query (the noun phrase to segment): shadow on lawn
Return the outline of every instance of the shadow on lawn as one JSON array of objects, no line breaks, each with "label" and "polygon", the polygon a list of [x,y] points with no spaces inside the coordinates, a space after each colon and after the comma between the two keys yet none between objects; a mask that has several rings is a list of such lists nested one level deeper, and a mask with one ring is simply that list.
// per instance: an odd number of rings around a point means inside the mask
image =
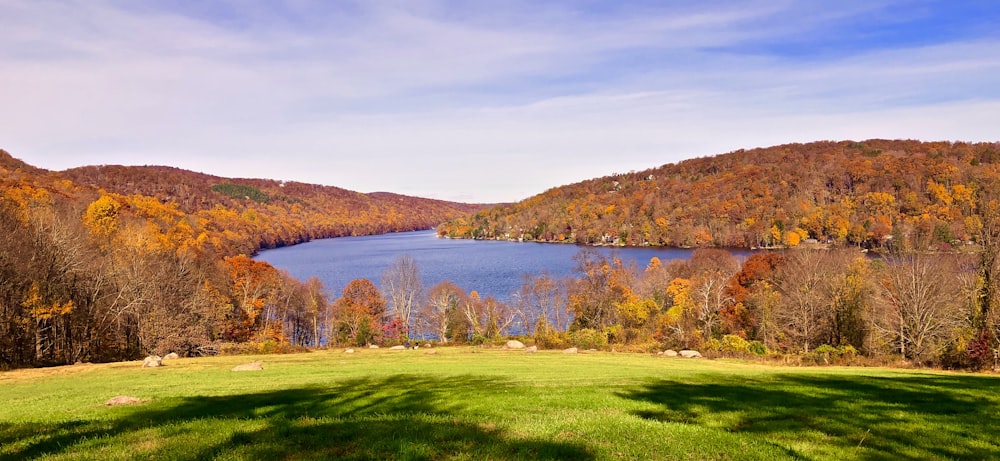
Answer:
[{"label": "shadow on lawn", "polygon": [[150,453],[144,456],[195,459],[207,459],[223,456],[253,459],[445,459],[456,457],[467,459],[594,459],[583,445],[515,438],[493,425],[472,423],[460,413],[461,408],[450,395],[482,396],[482,389],[503,389],[506,385],[495,380],[472,377],[461,377],[444,380],[410,376],[396,376],[383,379],[360,379],[337,383],[328,387],[308,387],[238,395],[184,398],[176,405],[152,403],[105,423],[98,421],[76,421],[60,424],[0,424],[0,444],[9,446],[23,440],[33,441],[2,455],[0,459],[21,459],[86,450],[79,445],[99,437],[110,439],[154,428],[168,446],[173,432],[188,431],[183,423],[207,419],[230,435],[223,442]]},{"label": "shadow on lawn", "polygon": [[657,409],[635,412],[639,416],[648,419],[722,428],[731,432],[757,433],[796,456],[801,456],[790,449],[787,442],[800,441],[852,450],[864,446],[857,454],[865,458],[918,458],[1000,459],[1000,441],[994,432],[1000,425],[1000,406],[995,398],[1000,379],[980,376],[920,376],[880,377],[783,374],[759,380],[734,378],[721,379],[714,377],[706,384],[677,381],[657,381],[637,390],[620,394],[626,398],[656,404]]}]

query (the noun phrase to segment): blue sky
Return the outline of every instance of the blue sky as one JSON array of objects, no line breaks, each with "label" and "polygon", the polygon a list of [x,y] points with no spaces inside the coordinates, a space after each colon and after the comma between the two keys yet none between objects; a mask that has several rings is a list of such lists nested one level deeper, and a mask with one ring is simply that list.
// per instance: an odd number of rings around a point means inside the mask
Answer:
[{"label": "blue sky", "polygon": [[502,1],[228,1],[0,0],[0,147],[34,165],[55,170],[90,164],[163,164],[230,177],[263,177],[333,185],[364,192],[386,191],[451,200],[484,202],[515,201],[570,182],[741,149],[793,142],[877,138],[1000,142],[1000,3],[993,1],[781,1]]}]

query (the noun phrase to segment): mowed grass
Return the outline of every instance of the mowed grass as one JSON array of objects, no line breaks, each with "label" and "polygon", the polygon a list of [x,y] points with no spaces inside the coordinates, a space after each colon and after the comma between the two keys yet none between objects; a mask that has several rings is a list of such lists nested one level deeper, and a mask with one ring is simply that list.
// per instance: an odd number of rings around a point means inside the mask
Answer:
[{"label": "mowed grass", "polygon": [[[159,369],[141,369],[138,362],[65,367],[0,373],[0,459],[575,459],[1000,459],[1000,378],[995,376],[862,368],[786,368],[739,361],[669,359],[637,354],[596,353],[574,355],[442,347],[435,356],[418,351],[362,350],[353,355],[334,350],[292,355],[224,357],[172,360]],[[138,405],[107,407],[103,403],[118,394],[143,398]],[[264,371],[232,372],[231,367],[254,360],[263,360]]]}]

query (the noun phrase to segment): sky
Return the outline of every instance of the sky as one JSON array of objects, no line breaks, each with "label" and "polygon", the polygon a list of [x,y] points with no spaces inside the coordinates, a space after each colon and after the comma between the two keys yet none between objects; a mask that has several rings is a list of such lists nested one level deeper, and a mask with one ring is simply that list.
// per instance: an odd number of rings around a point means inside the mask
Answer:
[{"label": "sky", "polygon": [[742,149],[820,140],[909,139],[981,142],[1000,141],[1000,4],[991,0],[692,0],[688,1],[566,0],[543,1],[349,0],[0,0],[0,147],[32,165],[53,170],[98,164],[167,165],[227,177],[267,178],[337,186],[361,192],[385,191],[446,200],[485,203],[517,201],[564,184]]}]

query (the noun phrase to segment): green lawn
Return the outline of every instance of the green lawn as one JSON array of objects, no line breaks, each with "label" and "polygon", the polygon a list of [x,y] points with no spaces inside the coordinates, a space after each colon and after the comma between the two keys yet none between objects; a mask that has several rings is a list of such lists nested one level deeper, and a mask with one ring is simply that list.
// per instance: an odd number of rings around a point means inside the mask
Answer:
[{"label": "green lawn", "polygon": [[[1000,378],[992,376],[863,368],[785,368],[746,362],[657,358],[648,355],[603,353],[573,355],[443,347],[436,356],[419,351],[362,350],[355,354],[331,351],[292,355],[179,359],[157,369],[141,369],[138,362],[0,372],[0,459],[46,458],[51,459],[518,459],[1000,459]],[[145,399],[139,405],[107,407],[102,403],[119,394]],[[232,366],[262,359],[264,371],[231,372]]]}]

